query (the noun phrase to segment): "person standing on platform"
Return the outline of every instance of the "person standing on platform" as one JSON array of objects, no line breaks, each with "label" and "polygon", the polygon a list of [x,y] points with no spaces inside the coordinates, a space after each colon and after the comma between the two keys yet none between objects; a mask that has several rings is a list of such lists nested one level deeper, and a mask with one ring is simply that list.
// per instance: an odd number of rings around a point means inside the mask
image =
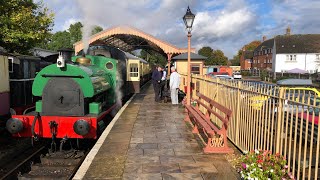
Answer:
[{"label": "person standing on platform", "polygon": [[158,67],[153,71],[152,76],[152,81],[154,89],[155,97],[155,101],[158,102],[160,101],[160,84],[161,78],[162,76],[160,70],[161,72],[161,68],[160,66],[156,66]]},{"label": "person standing on platform", "polygon": [[171,98],[172,104],[179,104],[178,101],[178,94],[180,83],[180,74],[177,73],[175,67],[171,67],[171,72],[172,72],[170,76],[170,84]]},{"label": "person standing on platform", "polygon": [[163,94],[164,88],[166,84],[166,79],[167,73],[165,69],[166,68],[162,68],[162,74],[160,86],[160,97],[162,101],[163,97]]}]

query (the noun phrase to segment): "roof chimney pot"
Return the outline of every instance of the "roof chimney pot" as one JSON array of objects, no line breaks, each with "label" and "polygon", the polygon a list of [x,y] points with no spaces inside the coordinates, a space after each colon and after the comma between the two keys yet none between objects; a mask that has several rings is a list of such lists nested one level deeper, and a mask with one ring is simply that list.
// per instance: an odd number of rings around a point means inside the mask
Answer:
[{"label": "roof chimney pot", "polygon": [[266,41],[267,37],[265,36],[263,36],[263,42]]},{"label": "roof chimney pot", "polygon": [[289,36],[291,35],[291,29],[289,25],[286,30],[286,35]]}]

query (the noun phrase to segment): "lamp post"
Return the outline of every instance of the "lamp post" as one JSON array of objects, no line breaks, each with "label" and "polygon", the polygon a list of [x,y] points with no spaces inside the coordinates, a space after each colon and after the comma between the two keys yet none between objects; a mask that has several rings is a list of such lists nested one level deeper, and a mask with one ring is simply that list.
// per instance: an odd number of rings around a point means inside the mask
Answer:
[{"label": "lamp post", "polygon": [[188,32],[188,36],[187,34],[188,40],[188,52],[187,75],[187,105],[190,105],[191,97],[191,61],[190,57],[191,47],[191,36],[192,27],[195,17],[195,16],[191,11],[189,7],[189,5],[186,12],[187,13],[183,16],[183,20],[185,24],[186,28]]}]

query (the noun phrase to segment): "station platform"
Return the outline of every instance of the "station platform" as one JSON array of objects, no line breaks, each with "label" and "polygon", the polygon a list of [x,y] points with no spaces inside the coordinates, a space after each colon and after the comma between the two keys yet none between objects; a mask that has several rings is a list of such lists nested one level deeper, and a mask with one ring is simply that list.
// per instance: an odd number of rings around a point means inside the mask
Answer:
[{"label": "station platform", "polygon": [[154,94],[152,85],[147,84],[141,93],[134,96],[120,111],[99,139],[74,177],[74,179],[148,179],[152,180],[163,179],[190,179],[227,180],[240,179],[239,175],[226,159],[224,154],[204,154],[198,141],[184,121],[184,108],[180,106],[175,106],[168,103],[158,103],[154,102]]}]

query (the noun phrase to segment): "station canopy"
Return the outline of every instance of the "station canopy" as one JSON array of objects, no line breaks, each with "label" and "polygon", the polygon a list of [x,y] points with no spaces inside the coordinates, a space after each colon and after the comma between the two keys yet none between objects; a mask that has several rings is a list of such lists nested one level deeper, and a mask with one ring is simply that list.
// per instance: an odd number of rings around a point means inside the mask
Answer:
[{"label": "station canopy", "polygon": [[[126,26],[119,26],[117,27],[111,28],[98,33],[90,37],[89,44],[92,45],[104,45],[113,46],[127,52],[130,52],[134,50],[143,49],[147,51],[153,50],[165,56],[167,56],[168,60],[173,56],[180,55],[178,54],[186,53],[188,49],[186,48],[179,48],[169,43],[159,39],[138,29],[132,27]],[[76,54],[83,49],[84,45],[82,41],[74,43],[74,48]],[[192,47],[191,51],[193,52],[196,50]]]}]

